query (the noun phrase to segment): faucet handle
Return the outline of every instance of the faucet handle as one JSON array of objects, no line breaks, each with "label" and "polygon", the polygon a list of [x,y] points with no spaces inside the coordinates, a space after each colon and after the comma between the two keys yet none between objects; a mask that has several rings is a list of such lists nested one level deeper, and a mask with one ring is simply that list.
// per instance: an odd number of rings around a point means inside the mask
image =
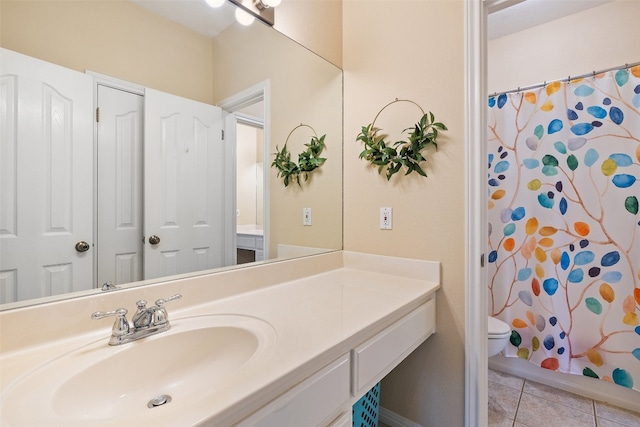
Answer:
[{"label": "faucet handle", "polygon": [[165,303],[175,300],[179,299],[183,296],[180,294],[176,294],[174,295],[169,297],[165,299],[162,299],[162,298],[155,301],[156,306],[161,307],[163,307]]},{"label": "faucet handle", "polygon": [[102,312],[99,311],[92,313],[91,319],[96,320],[102,319],[106,317],[116,316],[116,320],[113,325],[112,330],[112,337],[110,342],[118,339],[118,338],[128,334],[129,332],[129,324],[126,318],[126,314],[129,312],[124,308],[120,308],[114,311]]},{"label": "faucet handle", "polygon": [[91,316],[93,320],[98,320],[106,317],[115,316],[125,316],[128,312],[128,310],[124,308],[119,308],[119,309],[112,311],[104,312],[98,311],[94,312]]},{"label": "faucet handle", "polygon": [[168,323],[168,317],[166,309],[163,305],[167,302],[179,299],[183,296],[180,294],[176,294],[166,299],[158,299],[155,303],[157,307],[153,314],[154,317],[153,322],[154,325],[159,326],[164,325]]}]

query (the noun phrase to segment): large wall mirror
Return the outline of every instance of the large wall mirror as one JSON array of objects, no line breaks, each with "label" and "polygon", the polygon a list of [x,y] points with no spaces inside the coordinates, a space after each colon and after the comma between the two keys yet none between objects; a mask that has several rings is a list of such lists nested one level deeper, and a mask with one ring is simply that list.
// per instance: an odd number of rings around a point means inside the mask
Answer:
[{"label": "large wall mirror", "polygon": [[[204,0],[62,1],[0,0],[0,117],[2,130],[0,144],[0,310],[151,283],[171,277],[199,274],[342,248],[342,70],[258,20],[246,27],[235,22],[235,6],[229,2],[214,10]],[[326,136],[325,163],[306,181],[285,187],[271,165],[273,154],[287,142],[294,162],[314,134]],[[310,226],[302,214],[311,211]]]}]

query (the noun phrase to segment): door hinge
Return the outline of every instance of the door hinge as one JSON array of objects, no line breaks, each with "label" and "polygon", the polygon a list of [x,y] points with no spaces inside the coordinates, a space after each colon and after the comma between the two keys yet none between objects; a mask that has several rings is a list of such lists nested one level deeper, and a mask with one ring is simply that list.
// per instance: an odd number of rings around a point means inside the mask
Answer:
[{"label": "door hinge", "polygon": [[221,131],[221,136],[222,140],[225,140],[225,133],[223,128]]},{"label": "door hinge", "polygon": [[98,122],[99,124],[100,118],[100,109],[98,106],[96,109],[96,122]]}]

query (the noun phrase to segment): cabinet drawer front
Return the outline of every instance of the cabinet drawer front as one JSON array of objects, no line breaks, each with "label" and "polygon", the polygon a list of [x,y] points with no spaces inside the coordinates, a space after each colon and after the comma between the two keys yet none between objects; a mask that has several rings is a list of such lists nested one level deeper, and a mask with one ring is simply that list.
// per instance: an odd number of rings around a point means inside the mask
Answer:
[{"label": "cabinet drawer front", "polygon": [[357,397],[365,393],[386,375],[435,331],[435,297],[352,351],[352,394]]},{"label": "cabinet drawer front", "polygon": [[243,249],[249,249],[254,250],[256,247],[256,238],[254,237],[243,235],[237,235],[237,247]]},{"label": "cabinet drawer front", "polygon": [[256,413],[258,421],[249,420],[251,425],[263,427],[288,427],[317,426],[327,423],[332,420],[343,406],[350,399],[349,388],[350,370],[349,356],[346,354],[286,393],[281,396]]},{"label": "cabinet drawer front", "polygon": [[339,417],[339,418],[329,425],[329,427],[352,427],[352,413],[348,412]]}]

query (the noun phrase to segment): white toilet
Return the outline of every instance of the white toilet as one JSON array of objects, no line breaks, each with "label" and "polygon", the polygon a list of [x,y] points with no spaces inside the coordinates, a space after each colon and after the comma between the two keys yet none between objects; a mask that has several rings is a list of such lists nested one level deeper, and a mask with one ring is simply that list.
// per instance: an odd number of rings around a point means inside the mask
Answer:
[{"label": "white toilet", "polygon": [[488,316],[488,357],[494,356],[502,351],[507,345],[511,333],[511,329],[508,324],[496,318]]}]

